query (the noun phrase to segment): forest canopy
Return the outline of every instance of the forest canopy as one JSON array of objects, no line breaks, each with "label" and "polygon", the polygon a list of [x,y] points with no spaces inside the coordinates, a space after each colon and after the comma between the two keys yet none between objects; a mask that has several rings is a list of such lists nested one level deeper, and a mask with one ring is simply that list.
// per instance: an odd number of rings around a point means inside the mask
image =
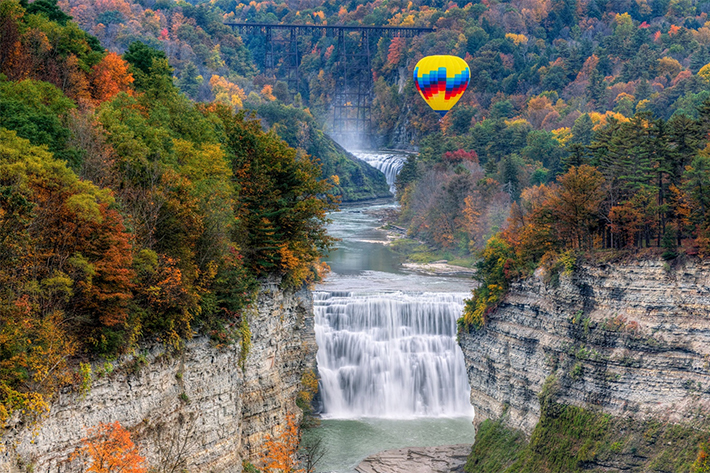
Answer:
[{"label": "forest canopy", "polygon": [[102,50],[96,38],[85,33],[50,0],[40,0],[31,4],[10,0],[0,3],[0,240],[0,421],[5,422],[15,410],[41,415],[48,407],[47,399],[58,388],[83,376],[74,364],[88,356],[114,357],[134,349],[139,341],[150,337],[176,349],[196,332],[211,336],[216,343],[228,342],[242,322],[253,298],[257,279],[275,274],[285,286],[297,287],[320,277],[320,256],[333,242],[325,231],[326,213],[336,207],[329,182],[320,178],[321,169],[313,158],[290,147],[274,133],[264,131],[258,120],[223,104],[195,104],[173,85],[173,71],[163,52],[138,43],[122,56]]}]

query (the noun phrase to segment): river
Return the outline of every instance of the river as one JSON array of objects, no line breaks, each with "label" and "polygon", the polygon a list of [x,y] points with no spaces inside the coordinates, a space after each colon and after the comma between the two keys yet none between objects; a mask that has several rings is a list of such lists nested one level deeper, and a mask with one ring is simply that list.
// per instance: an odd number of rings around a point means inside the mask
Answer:
[{"label": "river", "polygon": [[310,430],[304,435],[320,437],[327,454],[317,466],[319,472],[352,473],[362,459],[381,450],[406,447],[473,443],[475,432],[472,424],[473,416],[463,356],[456,342],[456,319],[460,316],[464,298],[470,295],[471,279],[428,276],[403,270],[397,255],[386,246],[387,236],[378,223],[367,211],[394,207],[393,202],[360,206],[347,206],[332,216],[329,232],[342,240],[326,259],[332,271],[314,292],[315,329],[319,349],[317,357],[323,408],[321,426]]}]

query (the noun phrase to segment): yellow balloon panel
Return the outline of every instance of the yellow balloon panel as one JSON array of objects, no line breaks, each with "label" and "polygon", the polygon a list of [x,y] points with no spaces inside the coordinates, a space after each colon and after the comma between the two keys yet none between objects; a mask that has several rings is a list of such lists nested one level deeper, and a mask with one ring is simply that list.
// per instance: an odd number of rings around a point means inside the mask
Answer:
[{"label": "yellow balloon panel", "polygon": [[417,89],[426,102],[443,117],[457,102],[466,89],[470,79],[470,70],[465,61],[458,57],[446,55],[436,55],[422,58],[415,67],[413,75]]}]

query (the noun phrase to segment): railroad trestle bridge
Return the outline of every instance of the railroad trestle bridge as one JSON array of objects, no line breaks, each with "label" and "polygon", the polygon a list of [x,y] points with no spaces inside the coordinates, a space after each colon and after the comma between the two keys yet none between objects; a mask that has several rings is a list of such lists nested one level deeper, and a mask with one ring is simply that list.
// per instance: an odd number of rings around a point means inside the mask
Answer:
[{"label": "railroad trestle bridge", "polygon": [[[411,38],[418,35],[435,31],[435,28],[415,27],[360,26],[300,24],[282,24],[229,22],[225,25],[232,27],[243,36],[265,36],[264,68],[268,70],[278,66],[278,55],[282,60],[282,67],[289,90],[297,92],[300,83],[298,37],[307,35],[312,36],[321,35],[337,38],[336,61],[335,71],[336,83],[332,105],[332,116],[331,135],[341,143],[366,138],[370,129],[371,106],[373,97],[373,87],[371,63],[370,40],[378,37],[395,38]],[[352,32],[357,34],[357,41],[346,41],[346,35],[351,36]]]}]

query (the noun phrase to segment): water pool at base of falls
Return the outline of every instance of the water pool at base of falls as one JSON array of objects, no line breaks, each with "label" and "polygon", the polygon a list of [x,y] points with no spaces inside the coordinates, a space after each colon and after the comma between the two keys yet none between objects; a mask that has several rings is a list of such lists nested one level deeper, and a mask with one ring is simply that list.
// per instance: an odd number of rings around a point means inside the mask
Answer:
[{"label": "water pool at base of falls", "polygon": [[317,472],[353,473],[357,465],[368,456],[384,450],[408,447],[419,447],[473,443],[476,434],[470,417],[458,418],[423,418],[404,420],[369,418],[347,420],[323,419],[319,427],[305,431],[303,441],[308,442],[308,436],[315,436],[322,439],[322,445],[325,449],[325,455],[317,467]]}]

